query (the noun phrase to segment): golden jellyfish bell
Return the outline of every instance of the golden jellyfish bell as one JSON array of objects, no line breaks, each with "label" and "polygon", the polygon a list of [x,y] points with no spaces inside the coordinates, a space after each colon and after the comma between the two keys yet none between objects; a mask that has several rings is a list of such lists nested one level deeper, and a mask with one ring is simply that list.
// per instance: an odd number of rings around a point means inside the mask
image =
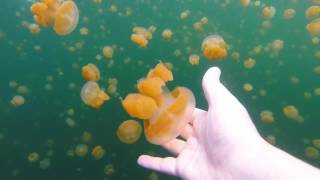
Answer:
[{"label": "golden jellyfish bell", "polygon": [[92,107],[96,108],[100,108],[101,106],[104,102],[105,101],[109,100],[110,98],[104,91],[100,89],[99,85],[94,81],[89,81],[82,87],[81,94],[81,98],[84,103]]},{"label": "golden jellyfish bell", "polygon": [[143,48],[147,46],[148,42],[148,41],[144,35],[140,34],[135,34],[135,33],[131,35],[131,41]]},{"label": "golden jellyfish bell", "polygon": [[117,130],[117,136],[121,142],[128,144],[132,144],[136,142],[140,137],[142,132],[142,127],[137,121],[133,120],[127,120],[123,122],[119,125],[119,126]]},{"label": "golden jellyfish bell", "polygon": [[29,154],[27,158],[29,162],[33,163],[34,162],[38,161],[39,159],[39,154],[35,152],[33,152]]},{"label": "golden jellyfish bell", "polygon": [[249,6],[250,2],[250,0],[240,0],[240,4],[244,7],[245,7]]},{"label": "golden jellyfish bell", "polygon": [[135,117],[141,119],[147,119],[151,118],[154,113],[158,107],[156,101],[150,97],[140,94],[132,93],[130,94],[128,94],[126,98],[122,101],[122,104],[124,108],[128,113],[130,116]]},{"label": "golden jellyfish bell", "polygon": [[82,67],[82,75],[86,80],[91,81],[96,81],[100,80],[100,72],[98,68],[93,64],[90,63],[86,65],[87,66]]},{"label": "golden jellyfish bell", "polygon": [[273,18],[276,13],[276,11],[275,7],[271,6],[267,6],[263,8],[262,13],[262,17],[268,19],[269,19]]},{"label": "golden jellyfish bell", "polygon": [[113,57],[113,53],[114,51],[112,47],[110,46],[105,46],[103,49],[103,55],[108,58],[112,58]]},{"label": "golden jellyfish bell", "polygon": [[134,27],[132,31],[134,32],[132,33],[139,34],[140,34],[144,36],[147,40],[151,40],[153,38],[152,33],[148,30],[142,27]]},{"label": "golden jellyfish bell", "polygon": [[87,155],[88,151],[88,146],[85,144],[79,144],[75,147],[75,151],[74,149],[76,155],[80,157],[83,157]]},{"label": "golden jellyfish bell", "polygon": [[311,22],[306,25],[306,28],[312,36],[316,36],[320,35],[320,18],[318,18],[311,21]]},{"label": "golden jellyfish bell", "polygon": [[163,144],[177,137],[185,127],[190,120],[192,116],[195,105],[195,98],[193,94],[189,89],[182,87],[178,87],[173,91],[163,95],[165,99],[164,101],[158,109],[154,116],[149,120],[144,120],[144,125],[145,135],[148,141],[153,144],[159,144],[157,145]]},{"label": "golden jellyfish bell", "polygon": [[92,149],[91,154],[94,158],[94,159],[98,160],[102,158],[105,154],[105,151],[103,147],[99,145],[97,146],[96,146]]},{"label": "golden jellyfish bell", "polygon": [[306,10],[305,14],[306,18],[311,19],[317,17],[320,13],[320,6],[311,6]]},{"label": "golden jellyfish bell", "polygon": [[165,85],[165,83],[161,78],[157,77],[150,77],[139,81],[138,84],[138,89],[139,93],[143,94],[147,96],[153,97],[157,97],[161,95],[162,93],[162,89]]},{"label": "golden jellyfish bell", "polygon": [[155,68],[150,70],[147,76],[148,78],[151,77],[157,77],[161,78],[164,82],[171,81],[173,80],[173,76],[171,71],[167,66],[162,63],[160,63],[156,65]]},{"label": "golden jellyfish bell", "polygon": [[192,65],[198,65],[199,64],[199,60],[200,58],[197,54],[193,54],[189,56],[189,63]]},{"label": "golden jellyfish bell", "polygon": [[72,1],[64,1],[59,8],[56,13],[56,15],[54,25],[54,30],[57,34],[62,35],[66,35],[72,32],[76,27],[78,23],[79,16],[79,12],[77,7],[75,3]]},{"label": "golden jellyfish bell", "polygon": [[203,40],[202,45],[202,51],[204,56],[209,60],[217,60],[223,58],[227,56],[227,46],[224,40],[221,36],[217,35],[210,35]]},{"label": "golden jellyfish bell", "polygon": [[162,33],[162,38],[163,36],[164,40],[167,40],[168,41],[172,39],[173,32],[169,29],[165,29]]}]

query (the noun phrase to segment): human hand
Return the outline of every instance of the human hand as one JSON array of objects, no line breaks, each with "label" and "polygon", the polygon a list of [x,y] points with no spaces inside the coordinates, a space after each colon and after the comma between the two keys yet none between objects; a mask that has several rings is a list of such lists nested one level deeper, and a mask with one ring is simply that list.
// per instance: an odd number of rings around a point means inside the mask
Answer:
[{"label": "human hand", "polygon": [[193,120],[185,128],[180,136],[186,140],[175,139],[162,146],[178,157],[169,157],[163,158],[144,155],[140,156],[137,163],[144,167],[186,179],[235,179],[253,179],[254,175],[257,178],[264,176],[263,173],[252,175],[259,172],[257,168],[262,158],[265,158],[264,151],[268,145],[260,136],[250,118],[246,110],[243,106],[225,87],[219,80],[221,71],[218,68],[214,67],[209,69],[203,77],[202,84],[205,96],[208,102],[209,110],[205,111],[198,109],[195,110]]}]

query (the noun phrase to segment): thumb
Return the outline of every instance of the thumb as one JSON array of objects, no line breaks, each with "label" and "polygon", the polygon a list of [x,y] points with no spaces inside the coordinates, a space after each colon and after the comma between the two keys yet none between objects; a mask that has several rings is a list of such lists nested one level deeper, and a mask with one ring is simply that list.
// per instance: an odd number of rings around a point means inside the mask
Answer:
[{"label": "thumb", "polygon": [[205,96],[206,99],[208,103],[209,109],[212,108],[219,109],[220,111],[224,111],[228,112],[231,109],[236,110],[234,109],[238,109],[242,111],[244,110],[244,108],[240,102],[231,93],[220,81],[221,70],[217,67],[213,67],[209,69],[208,69],[204,76],[202,80],[202,85]]},{"label": "thumb", "polygon": [[205,97],[208,103],[209,107],[213,106],[215,101],[218,97],[217,95],[219,88],[221,88],[220,78],[221,70],[217,67],[210,67],[212,68],[208,69],[203,77],[202,81],[202,85]]}]

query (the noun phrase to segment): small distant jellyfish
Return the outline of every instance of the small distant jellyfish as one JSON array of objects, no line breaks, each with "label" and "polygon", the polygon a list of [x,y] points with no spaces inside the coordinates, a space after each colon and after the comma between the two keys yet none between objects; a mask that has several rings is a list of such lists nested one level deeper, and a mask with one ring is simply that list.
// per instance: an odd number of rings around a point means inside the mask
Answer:
[{"label": "small distant jellyfish", "polygon": [[91,141],[92,139],[92,133],[88,132],[89,131],[84,131],[82,135],[82,139],[81,137],[82,142],[87,143]]},{"label": "small distant jellyfish", "polygon": [[102,157],[105,155],[105,151],[103,147],[99,145],[97,146],[96,146],[92,149],[91,154],[94,158],[95,160],[99,160],[103,158]]},{"label": "small distant jellyfish", "polygon": [[234,52],[231,54],[231,58],[235,61],[239,61],[240,57],[240,53],[238,52]]},{"label": "small distant jellyfish", "polygon": [[243,88],[245,92],[250,92],[254,89],[253,88],[252,84],[248,83],[244,83],[246,84],[243,84]]},{"label": "small distant jellyfish", "polygon": [[75,154],[80,157],[83,157],[87,155],[88,151],[88,146],[85,144],[78,144],[75,148]]},{"label": "small distant jellyfish", "polygon": [[250,2],[250,0],[240,0],[240,4],[244,7],[245,7],[249,6]]},{"label": "small distant jellyfish", "polygon": [[59,35],[66,35],[71,33],[76,27],[78,23],[79,16],[79,12],[76,4],[72,1],[54,0],[46,1],[42,0],[43,1],[32,4],[30,9],[34,15],[34,20],[40,25],[44,27],[50,26],[52,25],[55,32]]},{"label": "small distant jellyfish", "polygon": [[82,67],[82,75],[86,80],[91,81],[96,81],[100,80],[100,72],[98,68],[93,64],[90,63],[88,64],[87,65]]},{"label": "small distant jellyfish", "polygon": [[29,162],[33,163],[39,160],[39,154],[35,152],[31,153],[30,153],[27,158]]},{"label": "small distant jellyfish", "polygon": [[69,117],[68,118],[67,117],[65,121],[68,126],[72,128],[76,126],[76,121]]},{"label": "small distant jellyfish", "polygon": [[29,92],[29,88],[25,85],[20,85],[19,87],[18,85],[17,92],[20,94],[28,94]]},{"label": "small distant jellyfish", "polygon": [[205,57],[209,60],[218,60],[223,58],[227,56],[227,46],[224,40],[221,36],[217,35],[210,35],[203,40],[202,45],[202,52]]},{"label": "small distant jellyfish", "polygon": [[81,94],[81,98],[84,103],[92,107],[96,108],[100,108],[102,104],[106,101],[110,99],[110,98],[104,91],[100,89],[99,85],[94,81],[89,81],[82,87]]},{"label": "small distant jellyfish", "polygon": [[251,69],[255,66],[256,62],[257,61],[251,58],[249,58],[247,59],[243,62],[244,67],[247,69]]},{"label": "small distant jellyfish", "polygon": [[269,19],[273,18],[276,12],[276,11],[275,7],[271,6],[267,6],[263,8],[262,13],[262,17],[268,19]]},{"label": "small distant jellyfish", "polygon": [[114,166],[110,163],[108,164],[104,167],[104,171],[107,176],[109,176],[113,175],[115,171]]},{"label": "small distant jellyfish", "polygon": [[207,17],[203,17],[200,19],[200,23],[203,25],[209,24],[208,23],[208,18]]},{"label": "small distant jellyfish", "polygon": [[316,139],[312,140],[313,147],[314,146],[319,149],[320,149],[320,139]]},{"label": "small distant jellyfish", "polygon": [[319,158],[319,150],[314,147],[310,146],[309,146],[305,148],[304,153],[305,151],[305,156],[309,158],[309,159],[313,159],[314,160]]},{"label": "small distant jellyfish", "polygon": [[81,27],[79,31],[82,36],[85,36],[89,34],[89,29],[85,27],[82,27],[82,29]]},{"label": "small distant jellyfish", "polygon": [[193,24],[193,28],[198,32],[201,32],[202,30],[203,25],[202,24],[201,22],[196,22]]},{"label": "small distant jellyfish", "polygon": [[29,31],[33,34],[37,34],[40,33],[41,30],[39,25],[37,24],[32,23],[32,25],[31,23],[28,27]]},{"label": "small distant jellyfish", "polygon": [[266,124],[270,124],[274,123],[274,119],[273,114],[272,112],[268,110],[265,110],[260,113],[260,118],[262,122]]},{"label": "small distant jellyfish", "polygon": [[51,166],[51,160],[48,158],[46,158],[39,161],[39,168],[44,170],[47,169]]},{"label": "small distant jellyfish", "polygon": [[286,9],[283,14],[284,19],[291,19],[296,15],[296,11],[293,9]]},{"label": "small distant jellyfish", "polygon": [[14,96],[11,100],[10,103],[13,107],[17,107],[22,106],[25,102],[25,101],[24,97],[20,95],[18,95]]},{"label": "small distant jellyfish", "polygon": [[181,18],[182,20],[187,18],[190,14],[190,11],[188,10],[184,10],[186,11],[181,12],[180,16],[180,20]]},{"label": "small distant jellyfish", "polygon": [[173,32],[169,29],[165,29],[164,31],[163,29],[162,35],[163,39],[168,41],[172,39]]},{"label": "small distant jellyfish", "polygon": [[143,48],[147,47],[148,43],[148,41],[144,35],[142,34],[132,34],[131,37],[131,41]]},{"label": "small distant jellyfish", "polygon": [[297,122],[302,123],[304,122],[304,118],[301,116],[298,110],[295,106],[291,105],[288,105],[283,108],[283,113],[287,118],[297,121]]},{"label": "small distant jellyfish", "polygon": [[137,121],[133,120],[127,120],[123,122],[119,125],[119,126],[117,130],[117,136],[121,142],[125,143],[126,144],[132,144],[136,142],[140,137],[142,132],[142,128],[140,124]]},{"label": "small distant jellyfish", "polygon": [[271,45],[272,50],[276,52],[278,52],[284,48],[284,41],[279,39],[277,39],[273,41]]},{"label": "small distant jellyfish", "polygon": [[189,63],[192,65],[198,65],[199,64],[199,60],[200,58],[197,54],[193,54],[189,56]]},{"label": "small distant jellyfish", "polygon": [[276,137],[273,135],[269,135],[265,138],[267,142],[273,145],[277,144],[276,143]]},{"label": "small distant jellyfish", "polygon": [[110,46],[105,46],[103,49],[103,55],[107,58],[112,58],[113,57],[113,53],[114,51],[112,47]]}]

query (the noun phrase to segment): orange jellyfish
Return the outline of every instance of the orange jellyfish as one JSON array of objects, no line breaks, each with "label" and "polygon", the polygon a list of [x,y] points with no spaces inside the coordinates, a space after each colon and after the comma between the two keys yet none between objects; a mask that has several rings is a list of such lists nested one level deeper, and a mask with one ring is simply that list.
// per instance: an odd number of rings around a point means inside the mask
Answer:
[{"label": "orange jellyfish", "polygon": [[171,81],[173,80],[173,75],[171,71],[165,64],[161,63],[160,63],[156,65],[155,68],[150,70],[147,76],[148,78],[151,77],[157,77],[161,78],[164,82]]},{"label": "orange jellyfish", "polygon": [[105,46],[103,49],[103,55],[108,58],[112,58],[113,57],[113,53],[114,51],[112,47],[110,46]]},{"label": "orange jellyfish", "polygon": [[131,41],[143,48],[147,46],[148,42],[148,41],[144,35],[140,34],[132,34],[131,37]]},{"label": "orange jellyfish", "polygon": [[163,39],[168,41],[172,39],[173,32],[169,29],[165,29],[162,33],[162,35]]},{"label": "orange jellyfish", "polygon": [[101,106],[104,102],[105,101],[109,100],[110,98],[104,91],[100,89],[99,85],[94,81],[88,81],[82,88],[81,93],[81,97],[83,102],[88,105],[95,108],[100,108]]},{"label": "orange jellyfish", "polygon": [[150,70],[146,78],[140,81],[138,85],[138,89],[141,94],[129,94],[121,103],[130,116],[145,120],[144,121],[144,125],[145,135],[148,141],[151,143],[160,145],[165,143],[178,136],[189,121],[195,107],[195,99],[193,94],[189,89],[182,87],[177,87],[171,92],[166,88],[165,82],[173,80],[172,72],[162,63],[159,63],[155,68]]},{"label": "orange jellyfish", "polygon": [[142,132],[142,128],[141,126],[137,121],[133,120],[127,120],[123,122],[119,125],[119,126],[117,130],[117,136],[121,142],[128,144],[132,144],[136,142],[140,137]]},{"label": "orange jellyfish", "polygon": [[87,66],[82,67],[82,75],[86,80],[91,81],[96,81],[100,80],[100,72],[98,68],[93,64],[90,63],[86,65]]},{"label": "orange jellyfish", "polygon": [[224,40],[221,36],[217,35],[210,35],[203,40],[202,45],[202,52],[205,57],[209,60],[218,60],[227,56],[227,46]]},{"label": "orange jellyfish", "polygon": [[149,39],[150,41],[153,37],[152,38],[152,33],[146,29],[142,27],[134,27],[132,31],[133,31],[133,34],[131,36],[131,41],[143,48],[147,46]]},{"label": "orange jellyfish", "polygon": [[51,26],[53,26],[54,31],[58,34],[61,35],[66,35],[72,32],[76,27],[78,23],[79,16],[79,12],[77,6],[73,1],[55,0],[41,0],[41,2],[34,3],[30,8],[32,12],[34,15],[34,20],[40,25],[44,27]]},{"label": "orange jellyfish", "polygon": [[154,144],[159,144],[157,145],[163,144],[177,137],[190,120],[190,117],[192,117],[192,114],[195,107],[195,99],[193,93],[189,89],[182,87],[177,87],[174,91],[170,92],[164,92],[163,95],[164,101],[157,110],[150,120],[145,120],[144,125],[145,135],[148,141]]},{"label": "orange jellyfish", "polygon": [[131,93],[132,94],[128,94],[126,98],[122,101],[122,104],[124,108],[128,113],[130,116],[141,119],[150,119],[158,107],[156,101],[152,98],[141,94]]},{"label": "orange jellyfish", "polygon": [[105,154],[105,151],[103,147],[99,145],[97,146],[96,146],[92,149],[91,154],[94,158],[94,159],[98,160],[102,158]]},{"label": "orange jellyfish", "polygon": [[320,18],[317,18],[311,21],[311,22],[306,25],[306,28],[312,36],[316,36],[320,35]]}]

